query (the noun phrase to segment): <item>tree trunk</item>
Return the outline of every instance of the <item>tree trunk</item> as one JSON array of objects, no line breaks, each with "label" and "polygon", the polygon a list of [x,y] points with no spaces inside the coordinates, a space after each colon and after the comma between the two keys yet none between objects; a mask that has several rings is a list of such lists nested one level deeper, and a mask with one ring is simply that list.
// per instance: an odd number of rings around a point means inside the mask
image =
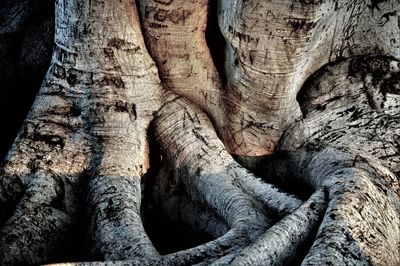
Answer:
[{"label": "tree trunk", "polygon": [[[291,264],[314,265],[398,265],[400,261],[400,63],[400,6],[397,0],[379,1],[218,1],[218,6],[206,0],[159,0],[117,1],[57,0],[55,6],[55,35],[51,63],[41,87],[19,133],[5,159],[0,181],[0,263],[7,265],[55,263],[79,261],[79,265],[96,265],[104,263],[143,265],[280,265]],[[38,10],[36,1],[8,1],[0,11],[6,17],[0,28],[0,56],[10,67],[1,67],[0,86],[6,91],[11,88],[20,68],[33,66],[29,62],[50,51],[44,39],[29,51],[27,43],[17,52],[20,64],[13,64],[8,37],[24,34],[26,40],[39,40],[51,34],[51,15],[33,27],[26,25]],[[39,77],[45,63],[44,57],[33,68],[32,76]],[[224,48],[224,57],[217,53]],[[224,38],[224,44],[215,41]]]}]

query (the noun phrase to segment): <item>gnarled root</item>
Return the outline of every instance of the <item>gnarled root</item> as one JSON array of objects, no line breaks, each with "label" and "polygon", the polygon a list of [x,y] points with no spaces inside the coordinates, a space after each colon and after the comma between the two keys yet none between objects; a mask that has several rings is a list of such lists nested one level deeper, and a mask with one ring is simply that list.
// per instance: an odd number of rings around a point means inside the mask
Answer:
[{"label": "gnarled root", "polygon": [[[198,5],[200,18],[198,25],[194,15],[188,19],[189,27],[180,28],[174,17],[169,17],[171,30],[182,29],[184,44],[191,44],[189,54],[182,54],[182,46],[169,56],[161,54],[160,47],[149,45],[160,69],[163,81],[180,96],[166,91],[160,100],[162,91],[154,64],[146,50],[134,1],[58,1],[56,47],[51,68],[26,123],[7,159],[0,183],[0,203],[6,207],[1,214],[0,258],[4,264],[41,263],[59,259],[58,252],[76,226],[81,193],[88,175],[89,245],[91,259],[112,260],[110,264],[159,265],[218,264],[283,264],[298,260],[300,245],[305,247],[319,225],[317,236],[302,264],[374,264],[396,265],[399,261],[399,185],[394,172],[398,173],[398,160],[392,151],[397,141],[394,137],[367,145],[378,150],[374,153],[361,147],[364,133],[375,141],[377,133],[387,134],[379,128],[390,131],[390,136],[396,136],[398,128],[398,62],[394,59],[370,57],[370,61],[343,61],[321,75],[316,77],[303,103],[303,120],[292,125],[281,142],[280,151],[286,151],[285,158],[264,166],[269,175],[283,182],[305,183],[315,191],[305,203],[270,184],[262,182],[233,159],[226,149],[239,155],[265,155],[271,153],[284,128],[301,116],[294,96],[305,77],[322,63],[332,59],[327,57],[333,51],[321,49],[316,58],[297,58],[297,53],[312,50],[309,41],[326,37],[310,27],[302,30],[297,37],[303,41],[296,51],[289,51],[290,62],[281,76],[274,76],[282,55],[279,37],[260,41],[275,44],[269,69],[264,71],[257,40],[242,33],[248,26],[240,23],[248,16],[266,11],[254,1],[229,1],[221,1],[220,23],[224,35],[230,43],[228,62],[239,62],[228,74],[228,89],[222,94],[229,103],[220,109],[220,85],[204,42],[206,1],[190,1]],[[142,179],[148,168],[147,132],[149,124],[158,109],[154,122],[155,136],[160,146],[167,171],[159,173],[154,182],[154,200],[166,214],[212,236],[213,240],[195,247],[164,255],[160,254],[146,234],[141,215]],[[197,85],[206,80],[206,89],[199,92],[187,91],[182,84],[189,82],[173,69],[176,65],[184,68],[184,74],[193,67],[198,74],[187,77]],[[302,2],[282,1],[272,3],[269,11],[282,11],[293,7],[291,14],[304,12]],[[247,101],[246,94],[251,86],[243,81],[256,81],[256,89],[267,87],[269,97],[266,102],[259,102],[260,91],[253,92],[252,101]],[[308,14],[312,24],[324,10],[334,11],[333,2],[323,2]],[[154,24],[148,16],[144,27],[147,31],[147,39],[155,38],[163,24]],[[173,2],[142,0],[145,17],[155,10],[147,9],[149,2],[167,6]],[[318,27],[330,26],[332,12],[327,12]],[[343,19],[351,8],[343,4],[337,6]],[[159,38],[169,45],[174,45],[173,35],[164,35]],[[328,43],[337,43],[343,36],[339,34]],[[262,113],[260,121],[253,120],[252,114]],[[353,9],[364,7],[361,2],[352,3]],[[300,21],[285,21],[286,28]],[[279,83],[287,91],[274,91]],[[194,59],[192,66],[184,61],[188,57]],[[228,118],[219,124],[218,119],[225,114]],[[351,130],[351,136],[345,133],[356,124],[357,130]],[[350,100],[334,101],[348,95]],[[333,118],[327,124],[321,117]],[[288,121],[281,121],[287,114],[291,116]],[[354,68],[359,69],[354,73],[345,72]],[[171,56],[175,58],[170,62],[163,61]],[[276,24],[284,22],[278,15]],[[383,50],[391,48],[389,44],[384,44]],[[218,131],[226,145],[217,137]],[[92,30],[98,26],[102,31]]]},{"label": "gnarled root", "polygon": [[[316,190],[324,188],[327,194],[328,207],[318,231],[318,235],[311,249],[305,258],[303,264],[337,263],[342,264],[378,264],[397,265],[399,257],[399,188],[398,179],[392,171],[398,171],[398,164],[396,156],[387,156],[391,151],[391,146],[386,144],[393,143],[392,135],[398,128],[396,107],[398,71],[397,60],[387,57],[368,57],[349,60],[322,70],[312,84],[316,87],[305,90],[309,98],[304,101],[303,106],[308,108],[303,121],[287,131],[280,145],[281,151],[288,150],[273,163],[265,165],[268,175],[276,178],[282,183],[304,184]],[[201,189],[210,192],[218,188],[219,182],[213,183],[210,176],[217,178],[220,173],[225,176],[225,180],[235,180],[228,183],[237,185],[246,192],[246,186],[242,180],[250,175],[239,167],[232,166],[229,155],[225,156],[224,148],[217,139],[211,125],[198,109],[192,108],[186,100],[179,98],[171,98],[161,110],[156,122],[158,126],[158,138],[168,160],[180,170],[174,183],[193,188],[197,186],[191,177],[192,173],[200,172],[194,175],[200,182]],[[242,264],[269,260],[274,261],[278,256],[267,257],[251,255],[251,248],[237,248],[215,262],[220,264],[235,262]],[[373,140],[381,136],[372,134],[376,129],[386,135],[387,142],[377,141],[370,145],[362,146],[360,142],[365,135],[371,135]],[[267,249],[261,236],[257,237],[247,245],[261,250]],[[346,77],[348,71],[355,67],[361,72],[349,72],[350,78],[337,80],[337,76]],[[293,213],[265,233],[268,235],[274,232],[274,227],[293,217]],[[334,142],[331,142],[332,128],[339,130]],[[348,101],[334,101],[338,96],[349,95]],[[207,165],[213,165],[212,169],[218,169],[214,174],[207,173]],[[202,204],[216,206],[215,201],[202,200]],[[363,82],[368,82],[366,91],[358,89]],[[373,157],[367,154],[371,146],[375,148]],[[257,197],[270,194],[252,192],[252,196]],[[328,114],[330,119],[325,121],[317,118]],[[224,212],[214,214],[224,220]],[[387,127],[381,128],[371,126],[378,123]],[[323,87],[324,84],[333,84],[334,88]],[[316,104],[325,106],[325,108],[315,108]],[[199,195],[199,188],[191,193]],[[352,125],[362,125],[353,130]],[[349,129],[352,135],[346,138]],[[255,187],[270,187],[259,184]],[[204,172],[207,179],[201,179]],[[338,125],[347,129],[342,131]],[[358,117],[353,116],[356,110]],[[167,105],[171,105],[169,113]],[[267,207],[272,206],[265,201]],[[195,127],[190,129],[190,123]],[[367,123],[370,127],[363,127]]]},{"label": "gnarled root", "polygon": [[318,236],[303,264],[323,264],[327,263],[397,265],[400,258],[399,250],[400,244],[399,230],[400,226],[400,190],[398,178],[399,168],[397,137],[400,128],[399,119],[399,61],[392,57],[378,56],[365,56],[351,59],[330,65],[322,69],[311,78],[300,94],[305,119],[288,130],[281,141],[280,150],[285,153],[281,157],[286,159],[266,165],[265,169],[269,176],[286,176],[284,183],[296,183],[300,180],[316,189],[322,186],[328,188],[329,202],[326,214],[319,229]]},{"label": "gnarled root", "polygon": [[[227,233],[214,241],[225,240],[231,233],[236,233],[235,238],[223,244],[225,248],[229,247],[234,254],[239,254],[241,250],[255,241],[283,215],[291,213],[301,205],[301,201],[294,197],[289,195],[266,183],[263,183],[234,161],[218,138],[208,118],[197,108],[193,106],[186,100],[180,97],[172,95],[165,100],[166,104],[161,108],[155,121],[155,127],[156,135],[162,149],[165,153],[165,158],[178,170],[174,173],[176,180],[172,183],[184,189],[186,197],[196,204],[208,206],[207,210],[223,221],[230,229]],[[178,199],[174,206],[169,205],[169,209],[175,209],[181,215],[180,220],[189,221],[195,219],[189,205],[180,204]],[[214,249],[204,249],[202,260],[211,261],[216,259],[222,255],[216,256]],[[279,253],[278,261],[282,262],[289,258]],[[213,232],[214,228],[208,228],[210,234],[215,236],[221,233],[220,231]],[[311,231],[299,223],[293,223],[308,232]],[[298,245],[303,239],[298,239],[288,245]],[[199,220],[198,224],[206,224],[209,222]],[[236,239],[244,239],[239,242],[232,240]],[[166,188],[158,190],[168,192]],[[198,216],[212,219],[210,216]],[[213,248],[221,249],[221,247],[215,246]],[[165,181],[159,185],[166,185]]]},{"label": "gnarled root", "polygon": [[[375,159],[359,153],[352,153],[338,149],[320,146],[306,145],[296,152],[286,154],[285,160],[268,165],[269,174],[276,175],[282,174],[288,177],[285,182],[299,183],[299,180],[317,189],[321,187],[326,188],[328,195],[328,206],[318,231],[317,237],[310,251],[303,262],[304,265],[333,263],[344,264],[372,264],[397,265],[399,257],[399,230],[400,220],[398,215],[400,207],[398,179],[392,173]],[[282,173],[282,169],[288,169]]]},{"label": "gnarled root", "polygon": [[[96,244],[91,246],[92,256],[111,258],[125,256],[131,240],[135,240],[142,235],[137,235],[142,225],[140,218],[140,178],[148,169],[146,133],[148,126],[153,117],[151,113],[159,108],[158,101],[161,91],[156,69],[153,62],[147,53],[140,32],[140,26],[134,4],[128,1],[101,3],[97,1],[89,5],[82,5],[84,1],[64,2],[57,2],[56,43],[51,66],[25,124],[7,158],[1,181],[1,204],[13,212],[3,211],[0,239],[0,259],[2,264],[35,264],[57,260],[66,260],[64,247],[68,245],[68,238],[85,239],[77,227],[84,204],[84,189],[89,185],[89,204],[92,211],[90,236]],[[106,15],[111,19],[102,25],[104,30],[100,32],[88,30]],[[115,238],[110,240],[107,234],[110,230],[123,234],[126,240]],[[116,225],[108,215],[114,215],[127,223],[123,225]],[[121,249],[117,252],[110,252],[117,241]],[[137,27],[131,28],[132,19]],[[122,219],[124,214],[130,219]],[[142,255],[147,253],[139,249]]]},{"label": "gnarled root", "polygon": [[78,231],[76,224],[80,216],[80,208],[78,203],[82,197],[85,175],[85,169],[88,165],[91,151],[88,145],[88,138],[82,127],[82,122],[81,118],[70,113],[70,109],[77,105],[77,99],[58,90],[58,79],[54,77],[52,72],[54,65],[48,75],[32,109],[25,122],[24,126],[16,140],[6,159],[1,181],[1,188],[2,224],[0,236],[0,258],[2,264],[13,264],[22,263],[37,264],[50,257],[54,259],[62,259],[69,251],[63,249],[63,245],[68,245],[68,238]]}]

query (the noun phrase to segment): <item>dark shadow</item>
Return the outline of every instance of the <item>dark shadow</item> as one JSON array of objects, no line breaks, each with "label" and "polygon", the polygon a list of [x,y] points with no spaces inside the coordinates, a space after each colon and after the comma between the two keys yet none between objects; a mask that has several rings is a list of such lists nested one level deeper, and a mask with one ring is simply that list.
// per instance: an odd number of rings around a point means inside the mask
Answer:
[{"label": "dark shadow", "polygon": [[[148,133],[150,156],[150,168],[146,176],[142,178],[142,187],[144,187],[141,209],[142,218],[145,230],[157,250],[163,255],[191,248],[213,240],[213,237],[204,232],[195,229],[186,224],[182,221],[172,219],[167,215],[165,213],[157,201],[157,193],[154,189],[159,181],[158,178],[166,178],[174,173],[164,171],[166,162],[161,159],[159,146],[154,138],[154,128],[151,126]],[[185,195],[183,194],[179,196],[185,197]]]},{"label": "dark shadow", "polygon": [[226,42],[220,30],[218,23],[218,1],[209,1],[209,13],[207,26],[206,31],[206,39],[212,59],[219,73],[221,79],[224,85],[226,82],[226,76],[224,62],[225,64],[225,56]]},{"label": "dark shadow", "polygon": [[294,195],[303,200],[307,200],[315,190],[303,182],[299,179],[293,177],[288,169],[290,166],[286,165],[285,159],[287,155],[282,152],[277,152],[273,155],[261,156],[244,156],[232,155],[235,160],[245,168],[268,183],[272,184],[282,190],[290,194]]},{"label": "dark shadow", "polygon": [[[3,21],[4,25],[0,23],[0,60],[2,64],[0,66],[0,123],[1,127],[0,156],[1,160],[3,159],[13,142],[35,98],[49,65],[51,57],[54,34],[54,0],[47,0],[43,1],[29,1],[20,12],[25,12],[30,15],[18,22],[18,26],[12,31],[7,30],[7,25],[11,21]],[[5,1],[3,8],[11,8],[20,4],[20,1]],[[0,10],[4,12],[8,10]]]},{"label": "dark shadow", "polygon": [[[2,240],[3,244],[19,238],[19,243],[35,244],[35,241],[50,241],[51,245],[48,245],[51,257],[41,263],[80,262],[90,260],[86,247],[87,239],[86,205],[87,185],[87,175],[83,174],[78,177],[67,174],[60,174],[50,177],[25,177],[28,179],[50,179],[49,182],[54,182],[59,191],[56,197],[49,202],[37,203],[29,197],[35,197],[35,193],[51,194],[45,186],[32,194],[32,192],[20,191],[15,199],[7,204],[9,205],[0,207],[8,207],[8,211],[2,214],[1,218],[0,228],[6,232],[7,236],[2,235]],[[71,220],[59,221],[54,213],[62,212],[71,217]],[[42,258],[47,251],[39,249],[38,257]],[[12,229],[14,224],[19,227],[15,232],[6,230],[3,228]],[[26,263],[32,258],[21,257],[20,260]],[[31,235],[36,233],[40,233],[40,235],[33,237]],[[0,258],[0,264],[4,259]],[[70,192],[65,194],[66,189]],[[9,225],[9,218],[12,222]],[[4,247],[0,245],[0,250]],[[68,194],[68,198],[64,197]],[[33,227],[34,231],[30,231]]]}]

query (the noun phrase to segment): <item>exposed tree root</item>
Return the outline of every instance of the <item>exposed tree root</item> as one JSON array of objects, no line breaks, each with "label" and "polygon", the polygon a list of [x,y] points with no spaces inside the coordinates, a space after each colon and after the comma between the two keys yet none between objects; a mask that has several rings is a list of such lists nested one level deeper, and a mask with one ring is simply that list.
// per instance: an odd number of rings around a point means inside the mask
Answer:
[{"label": "exposed tree root", "polygon": [[89,238],[91,239],[91,253],[93,258],[97,260],[117,260],[123,258],[127,260],[134,259],[139,257],[155,259],[160,256],[151,243],[144,230],[142,221],[140,215],[141,197],[139,177],[105,176],[96,176],[89,184],[89,211],[88,216],[90,220]]},{"label": "exposed tree root", "polygon": [[[281,150],[285,151],[287,160],[280,167],[278,162],[266,171],[276,168],[268,175],[273,176],[273,171],[290,170],[283,174],[287,177],[294,177],[304,181],[315,188],[326,186],[329,192],[329,207],[319,230],[318,237],[303,264],[335,263],[344,264],[374,264],[395,265],[399,263],[400,237],[399,231],[400,225],[400,190],[398,178],[399,168],[397,143],[396,136],[399,131],[398,79],[399,75],[398,60],[388,57],[372,56],[351,59],[325,68],[312,78],[301,94],[305,116],[301,123],[288,130],[281,143]],[[283,182],[291,182],[289,178]]]},{"label": "exposed tree root", "polygon": [[[306,145],[296,153],[287,154],[287,159],[284,163],[289,171],[283,174],[293,178],[285,180],[285,182],[296,182],[302,180],[315,188],[326,187],[328,194],[328,208],[320,226],[317,237],[309,253],[303,262],[304,265],[333,263],[346,264],[378,264],[382,262],[388,265],[397,265],[399,257],[398,250],[400,241],[399,236],[400,221],[399,216],[400,201],[398,192],[399,186],[397,178],[387,169],[372,159],[360,154],[355,154],[321,146]],[[271,173],[278,171],[283,167],[277,166],[275,170],[271,167]]]},{"label": "exposed tree root", "polygon": [[[304,138],[314,144],[307,144],[298,152],[293,155],[288,154],[284,167],[277,165],[271,168],[278,169],[273,173],[279,178],[286,176],[286,182],[290,182],[290,176],[294,177],[317,189],[323,186],[327,188],[329,199],[329,206],[321,225],[317,239],[303,263],[308,264],[333,263],[340,262],[345,264],[370,263],[384,262],[389,265],[395,265],[399,260],[398,248],[400,243],[398,238],[399,218],[399,185],[396,177],[378,161],[358,152],[353,147],[348,151],[329,148],[325,149],[321,141],[315,144],[308,137]],[[208,171],[203,168],[209,164],[225,160],[222,144],[218,145],[211,136],[212,126],[208,122],[209,132],[196,127],[191,129],[187,117],[194,124],[207,125],[207,119],[201,116],[200,110],[190,109],[182,98],[170,99],[160,112],[161,116],[155,121],[158,126],[159,138],[162,147],[166,153],[166,158],[172,158],[172,164],[183,170],[178,174],[190,178],[190,173],[197,171],[196,167],[200,167],[200,173],[197,177],[201,182],[201,188],[211,193],[212,189],[217,188],[217,183],[208,188],[205,184],[210,180],[201,181],[201,173]],[[397,64],[390,63],[391,59],[387,58],[388,66],[394,65],[394,69],[387,68],[388,74],[384,80],[394,80],[397,74]],[[282,143],[281,147],[299,147],[290,142],[299,138],[292,139],[287,136],[297,136],[301,131],[293,134],[288,133]],[[232,262],[236,255],[229,254],[226,258],[221,258],[220,263]],[[358,86],[357,81],[350,79],[351,84],[339,88],[346,88]],[[372,220],[381,222],[372,225],[369,219],[365,219],[365,215],[376,217]],[[390,93],[395,92],[397,88],[383,87],[389,91],[385,95],[390,98]],[[168,122],[168,104],[172,106],[169,116],[178,122]],[[394,114],[391,108],[387,108],[391,113],[386,113],[387,119]],[[393,166],[395,159],[386,161],[386,165]],[[352,101],[361,104],[366,103],[370,106],[370,101]],[[384,62],[378,64],[372,63],[379,70]],[[385,81],[377,84],[398,84]],[[309,122],[308,117],[313,118],[310,114],[302,124]],[[189,183],[191,188],[196,187],[196,183]],[[342,114],[335,105],[333,105],[338,114]],[[192,191],[189,195],[195,195],[197,191]],[[322,112],[327,112],[331,109],[325,108]],[[324,81],[330,78],[324,75]],[[216,169],[220,172],[219,167],[212,167]],[[201,160],[209,162],[202,164]],[[340,147],[339,141],[335,146]],[[181,130],[186,133],[180,135]],[[380,254],[387,254],[384,258]],[[301,134],[310,134],[306,131]],[[314,97],[317,101],[322,99]],[[194,182],[190,180],[181,182]],[[350,103],[347,107],[352,108]],[[391,126],[396,127],[397,123]],[[284,142],[288,141],[290,145]]]},{"label": "exposed tree root", "polygon": [[82,129],[76,121],[77,118],[70,116],[69,110],[74,106],[74,99],[66,96],[61,100],[55,89],[54,83],[56,80],[51,72],[49,73],[22,130],[7,157],[2,175],[2,189],[7,193],[2,193],[2,205],[14,211],[12,213],[4,211],[1,218],[4,222],[1,231],[0,243],[1,263],[6,264],[28,263],[33,264],[39,263],[49,257],[64,257],[68,251],[63,249],[63,244],[67,243],[69,236],[73,231],[79,215],[80,208],[77,203],[82,196],[82,187],[85,179],[84,170],[89,163],[90,149],[86,148],[81,149],[77,148],[87,146],[87,139]]},{"label": "exposed tree root", "polygon": [[[1,262],[5,264],[35,264],[62,258],[65,252],[61,250],[67,238],[73,235],[82,205],[83,191],[88,175],[92,176],[89,188],[91,192],[89,200],[93,211],[91,237],[96,239],[91,251],[102,258],[125,256],[133,234],[137,237],[134,225],[142,227],[139,210],[141,195],[139,178],[146,172],[148,167],[146,134],[153,112],[158,109],[157,98],[161,91],[155,67],[145,48],[138,28],[131,30],[130,24],[136,12],[133,5],[126,3],[117,6],[127,15],[120,21],[126,29],[121,35],[121,26],[112,22],[104,32],[86,33],[87,41],[77,38],[66,38],[71,32],[88,30],[85,21],[117,11],[97,3],[97,9],[89,15],[81,10],[94,8],[59,1],[57,5],[56,45],[50,69],[22,130],[6,160],[1,187],[8,192],[1,195],[3,206],[17,207],[5,220],[1,233]],[[107,204],[111,215],[122,218],[124,211],[135,214],[118,227],[97,209]],[[120,229],[120,233],[135,232],[124,236],[129,240],[109,240],[103,234],[110,229]],[[103,194],[110,188],[117,190],[99,201],[97,193]],[[120,243],[120,252],[115,255],[109,245]],[[137,80],[141,80],[141,90],[137,89]],[[128,210],[124,204],[129,197],[132,201],[127,203]],[[98,180],[103,181],[105,187],[99,186]],[[123,201],[117,202],[122,196],[128,196]],[[9,185],[13,179],[22,180]],[[113,31],[111,27],[117,27],[119,31]],[[104,218],[100,223],[97,218]]]},{"label": "exposed tree root", "polygon": [[289,263],[296,255],[301,245],[303,245],[305,241],[313,235],[313,231],[318,227],[319,222],[325,211],[326,207],[326,197],[325,192],[322,190],[314,193],[314,195],[303,205],[293,213],[284,218],[265,233],[256,241],[247,247],[232,261],[232,265],[279,265],[285,263]]},{"label": "exposed tree root", "polygon": [[[180,97],[175,97],[171,95],[159,112],[155,122],[157,138],[166,157],[178,170],[178,182],[182,183],[188,197],[200,204],[205,204],[213,209],[217,215],[223,219],[232,230],[238,229],[244,233],[242,236],[236,235],[237,239],[244,238],[239,247],[243,248],[255,240],[269,227],[273,224],[276,216],[271,210],[281,214],[293,211],[300,206],[301,201],[280,191],[269,184],[264,184],[256,190],[256,186],[262,183],[247,171],[241,168],[226,151],[222,143],[218,138],[209,120],[200,110],[193,106],[186,100]],[[224,246],[231,246],[228,241]],[[181,213],[187,213],[191,210],[186,210]],[[228,236],[232,231],[227,232]],[[204,259],[211,259],[204,256]]]},{"label": "exposed tree root", "polygon": [[[250,173],[246,172],[245,181],[241,180],[240,166],[234,162],[217,137],[207,117],[198,109],[182,98],[171,95],[159,112],[155,121],[156,135],[163,149],[166,144],[174,146],[167,146],[165,150],[165,157],[175,165],[179,165],[179,171],[175,174],[187,191],[186,196],[198,204],[205,204],[213,209],[215,213],[225,221],[231,229],[222,236],[212,241],[194,248],[162,256],[159,260],[154,254],[147,257],[142,257],[143,251],[128,263],[140,265],[156,264],[161,265],[185,265],[198,263],[211,262],[225,255],[229,258],[234,254],[243,254],[238,260],[244,256],[252,256],[253,249],[242,250],[255,241],[254,245],[262,248],[270,248],[271,254],[275,254],[273,260],[281,263],[294,255],[296,247],[309,236],[311,230],[320,218],[319,212],[324,210],[321,193],[316,194],[316,202],[312,199],[302,207],[273,227],[264,235],[265,230],[273,225],[275,215],[269,216],[271,212],[263,201],[242,188],[241,184],[248,185],[249,180],[254,182],[255,178],[249,179]],[[265,184],[272,197],[282,198],[282,205],[288,208],[277,208],[282,214],[298,207],[300,201],[279,191],[271,186]],[[275,231],[280,232],[286,226],[293,226],[293,233],[274,239],[283,245],[293,245],[292,249],[288,252],[268,244],[264,245],[268,238],[269,234],[276,235]],[[140,241],[131,241],[136,244],[126,255],[118,254],[125,258],[135,255],[134,249],[143,246],[138,243],[146,238],[142,236]],[[107,228],[108,219],[98,215],[90,215],[99,219],[98,224]],[[95,193],[103,203],[108,197],[108,193]],[[293,238],[297,234],[297,240],[287,242],[285,237]],[[130,209],[137,209],[138,203],[132,205]],[[119,239],[123,242],[130,233]],[[190,213],[191,209],[186,209],[181,213]],[[166,185],[165,179],[158,185]],[[206,167],[213,162],[213,168]],[[126,218],[117,216],[119,221]],[[158,191],[169,191],[163,188]],[[219,170],[214,174],[214,168]],[[107,210],[104,205],[101,210]],[[130,215],[131,220],[136,215]],[[111,234],[104,234],[105,238]],[[117,228],[116,233],[122,230]],[[184,117],[192,117],[184,120]],[[131,228],[139,228],[135,225]],[[110,195],[115,196],[112,191]]]},{"label": "exposed tree root", "polygon": [[[219,187],[226,189],[232,187],[232,193],[237,189],[238,193],[252,195],[256,189],[253,183],[257,184],[258,180],[247,171],[241,168],[226,151],[222,143],[218,138],[208,118],[198,109],[182,98],[177,97],[169,99],[160,111],[158,116],[155,121],[157,136],[161,146],[166,153],[167,160],[171,160],[175,166],[179,169],[179,174],[182,175],[182,182],[187,188],[192,190],[189,194],[196,198],[198,194],[205,198],[209,204],[214,204],[221,199],[207,198],[214,197],[211,193],[201,194],[209,188],[216,189]],[[271,208],[280,211],[284,211],[286,205],[288,209],[296,209],[299,205],[299,200],[288,195],[269,185],[266,184],[259,189],[265,192],[269,192],[271,197],[275,197],[275,204],[281,202],[282,206]],[[234,218],[228,218],[227,213],[220,213],[221,216],[227,218],[228,224],[233,225],[229,222]],[[259,192],[255,196],[261,196]],[[229,208],[223,208],[226,212]],[[218,177],[223,174],[224,178]],[[264,195],[263,201],[267,196]]]},{"label": "exposed tree root", "polygon": [[[302,245],[306,254],[302,264],[374,264],[397,265],[400,258],[400,218],[398,141],[399,119],[399,61],[384,56],[354,58],[325,68],[305,86],[301,99],[304,116],[300,122],[300,109],[295,97],[306,77],[329,60],[365,52],[360,48],[343,48],[352,37],[332,29],[333,13],[337,11],[342,27],[354,24],[368,7],[365,2],[324,2],[311,8],[301,1],[273,2],[268,8],[257,1],[221,1],[220,26],[228,42],[228,89],[223,92],[204,39],[208,1],[140,1],[147,41],[157,39],[162,43],[148,43],[167,90],[162,90],[156,67],[146,50],[134,1],[58,1],[57,2],[56,43],[51,67],[25,124],[7,158],[0,182],[1,225],[0,234],[0,262],[4,264],[37,264],[62,259],[65,253],[62,249],[77,225],[81,209],[88,208],[89,259],[111,262],[76,263],[76,265],[173,265],[208,264],[221,265],[286,264],[295,260]],[[143,179],[149,168],[147,133],[152,120],[164,167],[154,179],[153,200],[168,215],[212,236],[213,240],[194,247],[169,254],[160,254],[145,231],[141,208]],[[233,159],[229,152],[239,155],[265,155],[274,152],[276,141],[290,124],[277,150],[285,156],[265,165],[265,172],[272,181],[307,184],[315,193],[305,202],[256,177]],[[266,10],[278,14],[273,22],[293,31],[269,38],[268,31],[261,31],[257,15],[264,16]],[[299,58],[298,54],[312,51],[317,39],[336,45],[334,50],[324,46],[315,54]],[[395,49],[385,41],[380,47],[383,54]],[[259,54],[266,49],[258,44],[268,44],[273,48],[268,56]],[[173,54],[163,54],[164,46],[177,46]],[[282,19],[281,13],[306,16],[301,18]],[[88,191],[86,206],[81,199],[85,187]],[[186,88],[189,77],[197,91]],[[316,235],[316,237],[309,251],[306,242]],[[384,2],[381,10],[391,9],[392,4]],[[170,35],[160,33],[164,26],[169,27]],[[385,37],[397,32],[384,28]],[[300,45],[296,46],[287,38],[291,35]],[[288,64],[282,64],[282,53],[287,56]],[[321,33],[324,27],[335,34]],[[263,32],[258,39],[251,34]],[[255,23],[250,30],[248,22]]]}]

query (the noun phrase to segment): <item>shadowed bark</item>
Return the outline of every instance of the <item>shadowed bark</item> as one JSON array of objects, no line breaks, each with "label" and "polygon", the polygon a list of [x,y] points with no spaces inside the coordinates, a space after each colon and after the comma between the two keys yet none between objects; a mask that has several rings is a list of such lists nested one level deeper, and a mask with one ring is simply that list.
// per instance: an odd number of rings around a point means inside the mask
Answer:
[{"label": "shadowed bark", "polygon": [[[19,77],[24,77],[33,91],[45,68],[55,25],[54,41],[50,66],[20,131],[6,157],[0,173],[0,262],[6,265],[60,263],[75,265],[288,265],[398,265],[400,261],[400,188],[398,179],[400,174],[400,10],[398,1],[257,1],[159,0],[116,1],[56,0],[54,21],[50,12],[53,2],[7,1],[0,11],[4,18],[0,23],[1,91],[9,94]],[[20,48],[12,50],[12,45],[19,43]],[[33,20],[40,13],[44,18]]]}]

